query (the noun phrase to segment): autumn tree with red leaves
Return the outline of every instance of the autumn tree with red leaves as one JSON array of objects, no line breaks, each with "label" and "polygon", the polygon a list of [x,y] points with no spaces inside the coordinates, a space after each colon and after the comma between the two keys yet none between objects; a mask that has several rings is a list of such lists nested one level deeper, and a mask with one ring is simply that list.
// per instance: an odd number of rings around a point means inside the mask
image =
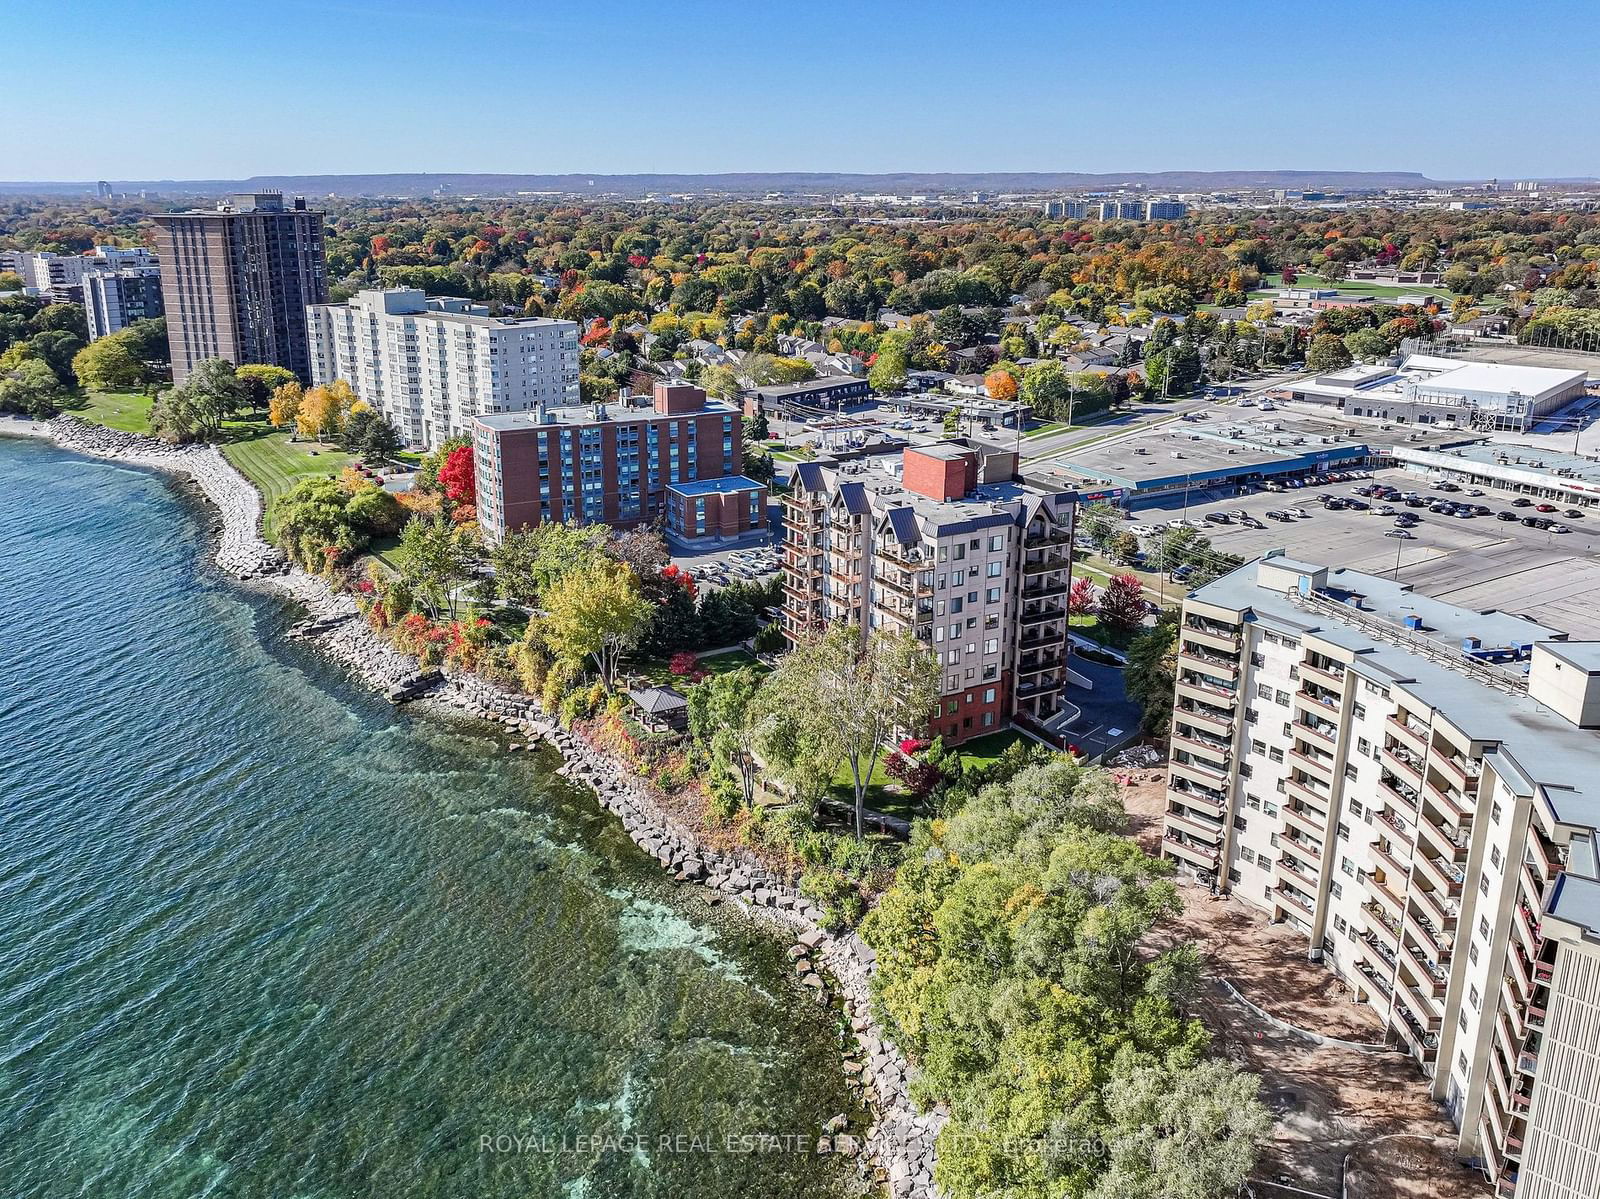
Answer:
[{"label": "autumn tree with red leaves", "polygon": [[473,450],[468,446],[458,446],[448,454],[438,472],[438,480],[447,498],[455,504],[475,509],[476,499],[475,468]]}]

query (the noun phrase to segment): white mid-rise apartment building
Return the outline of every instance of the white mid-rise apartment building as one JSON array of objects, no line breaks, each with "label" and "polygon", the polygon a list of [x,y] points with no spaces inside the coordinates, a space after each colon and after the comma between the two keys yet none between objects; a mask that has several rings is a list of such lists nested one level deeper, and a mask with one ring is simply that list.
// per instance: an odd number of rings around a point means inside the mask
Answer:
[{"label": "white mid-rise apartment building", "polygon": [[420,289],[362,290],[346,304],[311,305],[306,308],[313,384],[345,379],[359,398],[386,414],[408,444],[431,449],[452,436],[470,435],[475,416],[525,412],[578,403],[578,326],[574,322],[541,318],[498,318],[489,315],[487,307],[451,297],[428,298]]},{"label": "white mid-rise apartment building", "polygon": [[1600,643],[1570,642],[1566,634],[1502,612],[1475,612],[1421,596],[1390,580],[1275,555],[1240,568],[1188,595],[1181,617],[1164,857],[1305,934],[1309,956],[1328,965],[1372,1011],[1387,1040],[1412,1056],[1458,1129],[1458,1157],[1482,1163],[1499,1195],[1521,1199],[1593,1199],[1600,1191],[1600,719]]},{"label": "white mid-rise apartment building", "polygon": [[155,256],[147,249],[139,247],[96,246],[92,254],[66,255],[50,252],[0,251],[0,270],[14,272],[21,276],[24,288],[38,294],[45,294],[54,302],[81,302],[85,277],[88,273],[139,268],[153,268],[157,265]]}]

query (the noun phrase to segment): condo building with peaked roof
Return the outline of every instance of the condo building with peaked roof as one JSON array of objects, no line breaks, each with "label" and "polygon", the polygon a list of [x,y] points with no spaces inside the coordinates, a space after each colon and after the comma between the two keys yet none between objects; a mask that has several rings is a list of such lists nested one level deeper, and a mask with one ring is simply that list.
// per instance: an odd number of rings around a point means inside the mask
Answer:
[{"label": "condo building with peaked roof", "polygon": [[1483,1165],[1499,1195],[1512,1199],[1593,1199],[1600,1163],[1600,643],[1581,643],[1517,615],[1461,609],[1380,577],[1295,560],[1279,553],[1241,567],[1187,596],[1180,623],[1163,857],[1305,936],[1307,954],[1339,975],[1396,1048],[1409,1054],[1457,1128],[1457,1156]]},{"label": "condo building with peaked roof", "polygon": [[938,444],[905,449],[900,455],[799,463],[784,501],[783,624],[790,639],[799,639],[837,620],[875,628],[910,630],[928,645],[941,664],[941,701],[929,731],[957,744],[1015,724],[1054,737],[1077,713],[1063,698],[1069,675],[1066,596],[1071,582],[1071,550],[1076,498],[1072,492],[1042,490],[1016,482],[1017,455],[982,445]]}]

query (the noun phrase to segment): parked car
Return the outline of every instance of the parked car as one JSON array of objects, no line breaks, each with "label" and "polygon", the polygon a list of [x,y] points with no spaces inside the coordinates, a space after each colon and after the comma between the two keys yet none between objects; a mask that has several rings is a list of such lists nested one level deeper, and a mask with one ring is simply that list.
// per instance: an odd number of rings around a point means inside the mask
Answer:
[{"label": "parked car", "polygon": [[1383,516],[1393,516],[1396,510],[1390,504],[1382,504],[1374,510],[1375,514]]},{"label": "parked car", "polygon": [[1481,497],[1486,493],[1481,489],[1476,487],[1472,487],[1466,490],[1466,495],[1473,497]]},{"label": "parked car", "polygon": [[1228,510],[1227,515],[1236,520],[1243,522],[1247,521],[1251,519],[1249,513],[1243,509]]},{"label": "parked car", "polygon": [[1384,535],[1385,537],[1403,539],[1416,539],[1414,534],[1407,530],[1401,529],[1387,531]]},{"label": "parked car", "polygon": [[1231,523],[1230,517],[1224,513],[1220,512],[1206,513],[1202,520],[1210,523],[1219,524],[1227,524]]},{"label": "parked car", "polygon": [[1311,514],[1308,510],[1302,507],[1295,507],[1287,510],[1294,517],[1305,519],[1309,518]]},{"label": "parked car", "polygon": [[1575,508],[1570,508],[1564,511],[1563,515],[1569,518],[1580,518],[1584,516],[1583,511]]},{"label": "parked car", "polygon": [[1533,502],[1525,497],[1517,497],[1511,501],[1513,507],[1522,508],[1532,506]]},{"label": "parked car", "polygon": [[1570,530],[1568,526],[1557,522],[1548,522],[1546,525],[1546,530],[1551,533],[1562,534],[1568,533]]},{"label": "parked car", "polygon": [[1546,522],[1543,518],[1535,516],[1527,516],[1520,519],[1524,526],[1539,528],[1543,528]]},{"label": "parked car", "polygon": [[1502,521],[1516,521],[1519,519],[1515,513],[1508,510],[1501,510],[1495,514],[1496,519]]},{"label": "parked car", "polygon": [[1448,482],[1440,482],[1434,485],[1434,489],[1441,492],[1451,493],[1458,492],[1462,490],[1459,485]]},{"label": "parked car", "polygon": [[1546,503],[1541,503],[1536,506],[1536,511],[1542,513],[1552,513],[1557,511],[1556,506]]}]

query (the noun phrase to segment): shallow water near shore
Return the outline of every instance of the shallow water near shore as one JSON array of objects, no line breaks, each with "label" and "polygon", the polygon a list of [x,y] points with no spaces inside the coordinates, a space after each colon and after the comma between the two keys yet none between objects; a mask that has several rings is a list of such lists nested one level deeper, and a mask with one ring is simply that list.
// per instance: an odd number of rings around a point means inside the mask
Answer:
[{"label": "shallow water near shore", "polygon": [[832,1113],[848,1109],[836,1019],[795,985],[778,938],[670,883],[587,794],[556,776],[551,755],[501,753],[489,733],[395,710],[282,636],[293,611],[217,579],[203,567],[205,515],[161,476],[0,438],[0,1194],[37,1196],[527,1197],[832,1196],[849,1192],[845,1162],[799,1151]]}]

